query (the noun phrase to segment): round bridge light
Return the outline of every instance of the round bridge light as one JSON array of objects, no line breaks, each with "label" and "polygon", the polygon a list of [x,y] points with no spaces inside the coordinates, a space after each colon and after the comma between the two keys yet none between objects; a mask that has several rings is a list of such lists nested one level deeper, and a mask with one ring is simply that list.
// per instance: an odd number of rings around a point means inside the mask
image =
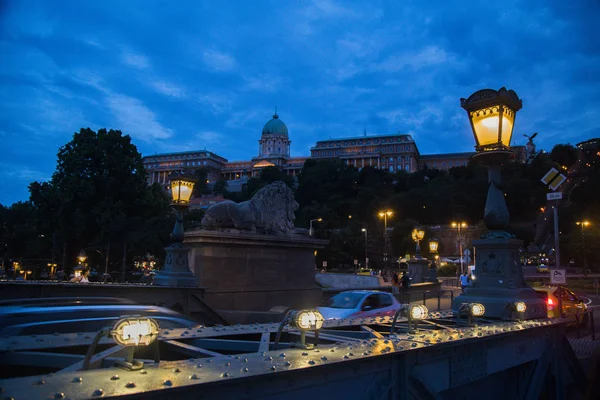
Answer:
[{"label": "round bridge light", "polygon": [[472,303],[474,304],[470,304],[470,306],[471,312],[473,316],[478,317],[483,316],[485,313],[485,308],[483,304],[477,303]]},{"label": "round bridge light", "polygon": [[517,312],[525,312],[527,307],[526,308],[526,304],[523,302],[516,302],[515,304],[515,308]]}]

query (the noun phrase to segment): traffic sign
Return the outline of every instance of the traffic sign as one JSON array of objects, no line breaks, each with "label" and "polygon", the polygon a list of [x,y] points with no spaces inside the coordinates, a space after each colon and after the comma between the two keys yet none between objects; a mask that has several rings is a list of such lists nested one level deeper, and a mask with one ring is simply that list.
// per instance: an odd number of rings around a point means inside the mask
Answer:
[{"label": "traffic sign", "polygon": [[562,198],[562,192],[550,192],[552,193],[547,193],[547,200],[561,200]]},{"label": "traffic sign", "polygon": [[567,179],[565,175],[561,174],[559,174],[549,185],[549,187],[553,190],[555,190]]},{"label": "traffic sign", "polygon": [[327,267],[327,261],[323,261],[322,265],[324,266],[322,267]]},{"label": "traffic sign", "polygon": [[463,253],[464,255],[468,257],[469,255],[470,257],[471,251],[469,249],[465,249]]},{"label": "traffic sign", "polygon": [[550,272],[551,284],[566,284],[566,270],[564,269],[551,269]]},{"label": "traffic sign", "polygon": [[549,185],[552,180],[559,174],[559,171],[555,168],[551,168],[545,175],[541,180],[545,185]]}]

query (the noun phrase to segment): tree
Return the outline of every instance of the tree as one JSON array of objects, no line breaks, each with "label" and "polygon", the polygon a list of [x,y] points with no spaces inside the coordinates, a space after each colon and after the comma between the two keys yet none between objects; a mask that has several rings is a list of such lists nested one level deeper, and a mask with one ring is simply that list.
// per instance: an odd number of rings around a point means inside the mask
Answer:
[{"label": "tree", "polygon": [[578,155],[578,150],[573,146],[569,144],[556,144],[553,148],[550,154],[550,158],[555,162],[565,167],[569,168],[577,161]]},{"label": "tree", "polygon": [[226,193],[227,191],[227,181],[223,179],[220,179],[214,184],[213,189],[213,193],[217,195],[222,195]]},{"label": "tree", "polygon": [[59,149],[57,167],[50,181],[46,183],[33,182],[30,186],[31,200],[36,209],[46,218],[47,229],[58,235],[63,243],[67,243],[67,264],[81,248],[115,242],[126,242],[133,232],[145,228],[148,219],[152,217],[165,218],[169,211],[167,198],[163,189],[155,185],[149,188],[141,156],[130,137],[116,130],[100,129],[97,133],[87,127],[74,134],[72,140]]}]

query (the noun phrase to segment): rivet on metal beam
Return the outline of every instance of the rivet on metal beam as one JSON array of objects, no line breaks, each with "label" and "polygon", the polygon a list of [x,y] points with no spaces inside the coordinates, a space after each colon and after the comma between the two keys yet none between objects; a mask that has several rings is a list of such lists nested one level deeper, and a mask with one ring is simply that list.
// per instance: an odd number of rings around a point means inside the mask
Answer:
[{"label": "rivet on metal beam", "polygon": [[315,365],[315,361],[311,360],[309,360],[308,363],[310,365]]},{"label": "rivet on metal beam", "polygon": [[37,385],[41,385],[46,384],[46,381],[44,380],[39,380],[34,383]]},{"label": "rivet on metal beam", "polygon": [[306,352],[302,352],[302,356],[308,356],[308,353]]},{"label": "rivet on metal beam", "polygon": [[269,369],[270,371],[275,372],[276,371],[276,367],[275,366],[271,366]]},{"label": "rivet on metal beam", "polygon": [[182,371],[178,368],[176,368],[172,371],[175,373],[179,373]]},{"label": "rivet on metal beam", "polygon": [[228,362],[224,364],[225,367],[229,367],[232,365],[230,364],[232,363]]},{"label": "rivet on metal beam", "polygon": [[196,374],[193,374],[189,376],[189,379],[192,380],[197,380],[198,378]]},{"label": "rivet on metal beam", "polygon": [[109,379],[114,380],[118,380],[120,379],[119,375],[114,375]]},{"label": "rivet on metal beam", "polygon": [[147,374],[148,372],[146,370],[142,369],[140,372],[140,374]]},{"label": "rivet on metal beam", "polygon": [[84,380],[80,377],[76,377],[74,378],[73,378],[72,382],[75,383],[80,383]]},{"label": "rivet on metal beam", "polygon": [[323,361],[327,361],[327,357],[325,356],[321,356],[320,360],[321,359]]},{"label": "rivet on metal beam", "polygon": [[103,396],[104,392],[103,389],[96,389],[92,394],[92,396]]},{"label": "rivet on metal beam", "polygon": [[230,376],[229,374],[225,372],[226,373],[222,373],[221,376],[222,378],[226,378]]},{"label": "rivet on metal beam", "polygon": [[241,371],[245,373],[249,371],[250,370],[246,367],[242,368]]},{"label": "rivet on metal beam", "polygon": [[164,382],[163,380],[163,385],[166,386],[170,387],[170,386],[174,385],[173,384],[171,380],[165,380]]},{"label": "rivet on metal beam", "polygon": [[126,388],[135,388],[136,386],[137,385],[133,382],[129,382],[126,384]]},{"label": "rivet on metal beam", "polygon": [[280,352],[279,357],[281,357],[285,358],[286,356],[286,354],[285,353],[281,353]]},{"label": "rivet on metal beam", "polygon": [[53,398],[56,399],[63,399],[65,398],[65,394],[62,392],[58,392],[54,394]]},{"label": "rivet on metal beam", "polygon": [[285,361],[284,365],[286,366],[290,366],[291,364],[291,362],[289,361]]}]

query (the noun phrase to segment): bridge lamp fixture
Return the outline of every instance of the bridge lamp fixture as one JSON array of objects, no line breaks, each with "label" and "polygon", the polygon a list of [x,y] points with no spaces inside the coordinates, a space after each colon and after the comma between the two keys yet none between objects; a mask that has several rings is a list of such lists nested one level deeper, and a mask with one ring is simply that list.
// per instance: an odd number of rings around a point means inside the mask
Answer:
[{"label": "bridge lamp fixture", "polygon": [[186,206],[189,205],[195,184],[194,178],[185,174],[174,174],[170,179],[172,202],[173,205],[182,205]]},{"label": "bridge lamp fixture", "polygon": [[113,338],[117,344],[127,347],[127,353],[125,361],[117,361],[118,365],[129,370],[140,370],[143,366],[143,362],[134,359],[134,353],[136,348],[142,346],[148,346],[156,342],[155,346],[156,353],[158,353],[157,339],[159,332],[159,326],[156,320],[150,318],[134,317],[127,317],[120,319],[109,333]]},{"label": "bridge lamp fixture", "polygon": [[513,311],[517,312],[517,319],[522,320],[524,319],[524,315],[526,310],[527,310],[527,306],[525,302],[521,301],[518,301],[514,302],[510,302],[507,304],[507,308],[512,312]]},{"label": "bridge lamp fixture", "polygon": [[[324,321],[323,315],[317,309],[307,309],[303,310],[292,310],[288,311],[280,324],[274,344],[274,349],[277,349],[281,336],[283,330],[286,325],[300,330],[300,343],[290,343],[290,347],[298,347],[306,349],[312,349],[318,345],[319,332],[323,325]],[[314,332],[315,340],[315,344],[306,344],[306,332]]]},{"label": "bridge lamp fixture", "polygon": [[436,238],[431,238],[429,241],[429,247],[430,253],[435,254],[438,252],[439,242],[440,241]]},{"label": "bridge lamp fixture", "polygon": [[85,251],[83,250],[82,249],[79,253],[77,258],[80,264],[82,264],[87,260],[87,256]]},{"label": "bridge lamp fixture", "polygon": [[482,317],[485,313],[485,308],[483,304],[479,303],[465,303],[460,306],[459,311],[459,319],[461,314],[466,314],[468,321],[469,325],[472,325],[473,317]]},{"label": "bridge lamp fixture", "polygon": [[417,329],[417,324],[419,320],[425,320],[428,316],[428,308],[424,305],[410,304],[406,304],[401,306],[397,311],[394,317],[391,328],[390,334],[394,332],[398,316],[406,317],[408,321],[408,331],[412,332]]}]

